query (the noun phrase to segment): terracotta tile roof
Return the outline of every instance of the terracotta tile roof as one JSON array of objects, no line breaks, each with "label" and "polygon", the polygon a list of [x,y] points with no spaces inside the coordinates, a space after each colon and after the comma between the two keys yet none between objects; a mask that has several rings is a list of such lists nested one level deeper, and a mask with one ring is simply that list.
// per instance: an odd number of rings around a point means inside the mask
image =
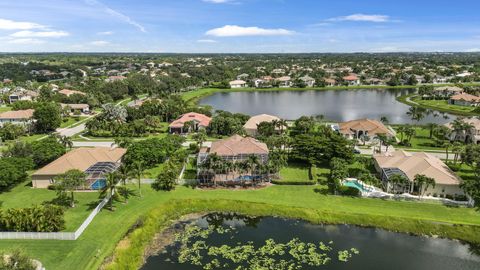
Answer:
[{"label": "terracotta tile roof", "polygon": [[456,176],[439,158],[424,152],[416,153],[409,153],[401,150],[391,153],[374,155],[374,159],[375,159],[380,168],[397,168],[403,171],[412,182],[416,174],[422,174],[435,179],[436,184],[453,185],[458,185],[461,183],[461,179]]},{"label": "terracotta tile roof", "polygon": [[354,81],[358,80],[358,77],[356,75],[352,74],[351,75],[343,77],[344,80],[347,81]]},{"label": "terracotta tile roof", "polygon": [[84,108],[89,108],[89,105],[87,104],[63,104],[62,102],[61,106],[62,108],[69,107],[72,109],[77,110],[86,109]]},{"label": "terracotta tile roof", "polygon": [[461,93],[450,97],[451,100],[462,100],[472,102],[480,102],[480,97],[473,95],[465,93]]},{"label": "terracotta tile roof", "polygon": [[354,134],[356,130],[368,131],[369,136],[370,135],[381,134],[388,134],[393,136],[394,135],[391,130],[390,130],[382,123],[376,120],[366,119],[357,119],[359,120],[354,120],[346,122],[340,123],[339,124],[340,133],[345,134]]},{"label": "terracotta tile roof", "polygon": [[263,122],[271,122],[275,120],[281,120],[278,117],[266,114],[261,114],[259,115],[253,116],[247,121],[243,127],[246,129],[257,129],[257,125]]},{"label": "terracotta tile roof", "polygon": [[126,152],[126,149],[120,148],[98,147],[94,148],[77,148],[65,154],[61,157],[35,172],[33,175],[56,175],[64,173],[69,170],[73,169],[77,169],[83,171],[87,169],[91,166],[99,162],[119,162],[123,156]]},{"label": "terracotta tile roof", "polygon": [[32,109],[26,109],[28,110],[9,111],[5,112],[0,114],[0,119],[29,119],[33,117],[33,113],[35,111]]},{"label": "terracotta tile roof", "polygon": [[186,122],[193,121],[194,121],[198,122],[200,126],[206,127],[210,124],[211,118],[205,115],[199,113],[191,112],[190,113],[186,113],[182,115],[176,120],[172,122],[169,126],[169,127],[174,128],[182,128]]},{"label": "terracotta tile roof", "polygon": [[241,154],[245,155],[256,154],[268,154],[269,152],[267,145],[253,138],[249,137],[244,137],[237,135],[233,136],[223,140],[213,142],[210,148],[209,153],[215,153],[219,156],[236,156]]},{"label": "terracotta tile roof", "polygon": [[289,76],[283,76],[276,79],[278,81],[287,82],[285,81],[290,81],[291,79],[291,77]]}]

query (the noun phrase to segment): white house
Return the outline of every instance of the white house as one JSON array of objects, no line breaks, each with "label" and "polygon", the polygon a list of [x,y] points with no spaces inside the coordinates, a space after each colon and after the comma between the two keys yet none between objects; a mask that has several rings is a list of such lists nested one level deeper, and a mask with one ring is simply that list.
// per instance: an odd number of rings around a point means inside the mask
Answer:
[{"label": "white house", "polygon": [[12,111],[8,111],[0,114],[0,126],[3,126],[3,124],[8,123],[26,125],[33,123],[33,116],[34,110],[32,109],[28,109],[26,110]]},{"label": "white house", "polygon": [[245,81],[241,80],[233,80],[235,81],[230,81],[229,83],[231,88],[244,88],[248,85],[247,84]]},{"label": "white house", "polygon": [[307,75],[308,76],[304,76],[300,78],[299,79],[308,87],[313,87],[315,84],[315,79]]},{"label": "white house", "polygon": [[291,87],[292,85],[291,77],[289,76],[283,76],[278,78],[275,80],[279,83],[279,87],[284,88]]}]

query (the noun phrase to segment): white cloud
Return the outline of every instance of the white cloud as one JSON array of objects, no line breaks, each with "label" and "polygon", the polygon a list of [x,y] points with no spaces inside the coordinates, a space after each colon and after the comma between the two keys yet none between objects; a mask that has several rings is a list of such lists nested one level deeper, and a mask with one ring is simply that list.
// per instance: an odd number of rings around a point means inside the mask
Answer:
[{"label": "white cloud", "polygon": [[390,17],[386,15],[375,15],[363,14],[359,13],[357,14],[353,14],[351,15],[338,17],[327,19],[327,21],[347,21],[366,22],[376,22],[374,23],[388,22],[390,21]]},{"label": "white cloud", "polygon": [[199,43],[217,43],[217,42],[216,40],[208,39],[200,39],[196,41]]},{"label": "white cloud", "polygon": [[469,48],[471,49],[466,49],[465,52],[480,52],[480,48]]},{"label": "white cloud", "polygon": [[85,0],[85,1],[88,5],[100,7],[105,12],[113,17],[115,17],[135,27],[142,32],[147,32],[143,25],[140,24],[126,15],[111,8],[100,2],[96,0]]},{"label": "white cloud", "polygon": [[112,31],[106,31],[102,32],[98,32],[97,35],[112,35],[115,33]]},{"label": "white cloud", "polygon": [[24,30],[37,29],[46,28],[43,25],[31,22],[26,22],[14,21],[6,19],[0,19],[0,29],[5,30]]},{"label": "white cloud", "polygon": [[226,25],[219,28],[212,29],[206,32],[206,35],[221,37],[249,36],[274,36],[291,35],[295,33],[289,30],[278,28],[280,29],[268,29],[256,27],[245,27],[234,25]]},{"label": "white cloud", "polygon": [[39,38],[55,38],[69,36],[69,33],[64,31],[32,31],[24,30],[26,31],[22,31],[16,32],[10,35],[10,37],[19,38],[30,38],[34,37]]},{"label": "white cloud", "polygon": [[94,41],[90,42],[91,45],[98,46],[105,46],[110,44],[110,42],[102,40],[96,40],[98,41]]},{"label": "white cloud", "polygon": [[30,38],[21,38],[19,39],[14,39],[8,40],[8,43],[13,44],[24,44],[28,45],[37,44],[42,44],[46,42],[43,40],[36,39]]}]

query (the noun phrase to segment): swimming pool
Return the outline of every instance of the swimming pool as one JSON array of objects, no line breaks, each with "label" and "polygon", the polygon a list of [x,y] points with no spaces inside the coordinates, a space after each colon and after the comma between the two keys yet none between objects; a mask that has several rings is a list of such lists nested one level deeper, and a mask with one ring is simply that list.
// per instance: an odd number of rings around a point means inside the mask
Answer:
[{"label": "swimming pool", "polygon": [[91,186],[91,189],[94,190],[98,190],[103,189],[106,185],[106,180],[104,179],[100,179],[96,180]]},{"label": "swimming pool", "polygon": [[366,186],[361,183],[356,179],[347,179],[341,182],[345,186],[346,186],[358,189],[359,190],[362,192],[369,192],[373,191],[373,188],[368,186]]}]

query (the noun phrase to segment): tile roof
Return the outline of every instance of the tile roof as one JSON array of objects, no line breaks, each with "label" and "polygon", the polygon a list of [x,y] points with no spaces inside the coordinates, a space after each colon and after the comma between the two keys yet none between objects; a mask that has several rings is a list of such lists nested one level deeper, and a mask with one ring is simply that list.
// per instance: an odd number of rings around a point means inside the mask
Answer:
[{"label": "tile roof", "polygon": [[257,125],[263,122],[271,122],[275,120],[281,120],[278,117],[266,114],[261,114],[259,115],[253,116],[247,121],[243,127],[246,129],[257,129]]},{"label": "tile roof", "polygon": [[461,93],[450,97],[451,100],[461,100],[473,102],[480,102],[480,97],[473,95],[465,93]]},{"label": "tile roof", "polygon": [[268,148],[266,144],[255,139],[250,137],[244,137],[237,135],[232,136],[223,140],[212,142],[209,152],[211,153],[215,153],[219,156],[236,156],[241,154],[245,155],[256,154],[268,154],[269,152]]},{"label": "tile roof", "polygon": [[384,154],[386,153],[374,155],[374,159],[375,159],[380,168],[397,168],[403,171],[412,182],[416,174],[422,174],[435,179],[436,184],[453,185],[458,185],[461,183],[461,179],[456,176],[439,158],[424,152],[416,153],[410,153],[402,150],[399,150],[392,153]]},{"label": "tile roof", "polygon": [[176,120],[173,121],[169,126],[169,127],[176,128],[182,128],[186,122],[193,121],[194,121],[198,122],[200,126],[206,127],[210,124],[211,118],[205,115],[198,113],[193,112],[189,112],[182,115]]},{"label": "tile roof", "polygon": [[68,96],[75,94],[83,95],[87,95],[86,94],[80,91],[67,89],[63,89],[59,91],[58,92],[58,93]]},{"label": "tile roof", "polygon": [[98,147],[93,148],[77,148],[65,154],[56,160],[52,162],[40,169],[35,172],[32,176],[39,175],[56,175],[64,173],[69,170],[73,169],[77,169],[82,171],[86,170],[93,165],[99,162],[119,162],[123,156],[126,152],[126,149],[120,148]]},{"label": "tile roof", "polygon": [[0,114],[0,119],[28,119],[33,118],[34,109],[28,109],[27,110],[9,111],[5,112]]},{"label": "tile roof", "polygon": [[376,120],[367,119],[365,118],[366,119],[361,119],[349,121],[347,122],[339,123],[339,129],[340,133],[345,134],[354,134],[354,131],[360,130],[364,131],[368,131],[369,136],[370,135],[381,134],[388,134],[393,136],[394,135],[391,130],[390,130],[382,123]]}]

